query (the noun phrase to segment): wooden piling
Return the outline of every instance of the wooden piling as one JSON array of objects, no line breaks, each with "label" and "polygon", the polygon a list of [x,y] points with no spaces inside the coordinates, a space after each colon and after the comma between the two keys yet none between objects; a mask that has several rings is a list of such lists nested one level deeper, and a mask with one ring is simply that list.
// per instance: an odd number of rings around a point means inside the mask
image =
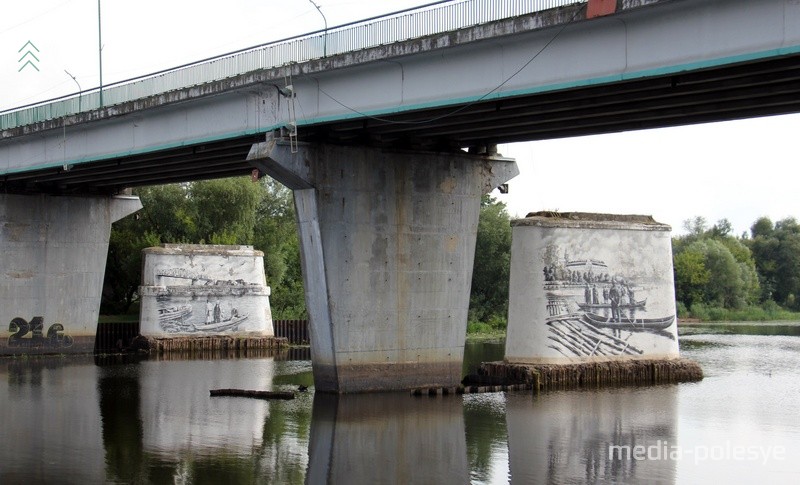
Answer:
[{"label": "wooden piling", "polygon": [[532,388],[542,390],[609,387],[614,386],[645,385],[700,381],[703,377],[703,371],[697,363],[688,359],[658,360],[640,360],[636,359],[568,364],[516,364],[501,362],[492,362],[482,363],[478,370],[478,374],[504,379],[510,382],[523,382],[530,383]]},{"label": "wooden piling", "polygon": [[285,338],[273,337],[266,337],[204,336],[154,337],[146,337],[139,335],[133,341],[131,347],[136,350],[157,354],[179,353],[184,355],[238,352],[253,350],[276,350],[286,348],[288,344]]}]

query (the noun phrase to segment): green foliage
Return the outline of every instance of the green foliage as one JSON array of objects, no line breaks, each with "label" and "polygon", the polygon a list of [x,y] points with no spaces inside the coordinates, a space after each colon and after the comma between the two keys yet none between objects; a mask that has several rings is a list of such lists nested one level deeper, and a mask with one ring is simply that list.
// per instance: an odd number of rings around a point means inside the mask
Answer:
[{"label": "green foliage", "polygon": [[196,228],[193,240],[201,243],[206,242],[214,244],[251,244],[253,238],[257,207],[263,195],[263,186],[258,183],[253,183],[249,177],[232,178],[192,182],[189,191],[189,205],[195,216]]},{"label": "green foliage", "polygon": [[704,261],[704,254],[699,251],[686,249],[674,255],[674,263],[676,291],[676,297],[678,301],[683,303],[687,306],[691,306],[694,302],[702,302],[705,288],[710,279],[710,272],[706,269]]},{"label": "green foliage", "polygon": [[692,306],[690,311],[682,314],[679,308],[679,318],[691,317],[706,321],[761,321],[798,320],[798,313],[782,309],[779,305],[773,301],[769,301],[759,306],[753,305],[737,309],[730,309],[698,303]]},{"label": "green foliage", "polygon": [[751,238],[746,242],[753,253],[755,262],[762,284],[762,291],[761,296],[763,300],[772,300],[793,310],[800,310],[800,302],[797,297],[800,293],[800,226],[794,218],[788,218],[778,222],[773,225],[770,219],[763,217],[754,223],[751,229]]},{"label": "green foliage", "polygon": [[[253,245],[265,253],[264,258],[265,268],[269,284],[277,287],[284,283],[284,276],[291,265],[293,270],[290,275],[292,281],[301,282],[299,251],[299,242],[295,222],[295,215],[291,192],[270,178],[264,178],[262,184],[262,195],[256,211],[253,239]],[[302,301],[302,285],[300,297]]]},{"label": "green foliage", "polygon": [[677,311],[677,315],[679,319],[689,317],[689,311],[687,307],[682,301],[678,301],[676,307]]},{"label": "green foliage", "polygon": [[698,217],[685,222],[684,226],[690,233],[673,241],[676,298],[693,312],[704,314],[703,318],[709,317],[705,304],[715,307],[731,309],[743,308],[758,302],[760,294],[760,285],[755,261],[749,248],[741,240],[731,236],[732,227],[729,221],[723,219],[709,229],[703,218]]},{"label": "green foliage", "polygon": [[165,243],[202,243],[226,245],[251,245],[264,252],[267,281],[273,292],[271,303],[277,318],[302,318],[306,316],[299,255],[299,246],[294,218],[294,208],[290,191],[268,178],[254,184],[249,177],[234,178],[140,188],[135,191],[142,201],[143,210],[112,225],[101,313],[127,313],[136,297],[141,278],[141,249]]},{"label": "green foliage", "polygon": [[468,323],[467,330],[467,334],[481,334],[490,333],[493,331],[492,327],[488,324],[476,321],[472,321]]},{"label": "green foliage", "polygon": [[705,320],[767,320],[796,318],[796,314],[785,311],[782,307],[796,311],[800,310],[800,226],[793,217],[774,223],[767,217],[760,218],[751,226],[750,235],[745,234],[738,238],[733,236],[731,223],[724,219],[709,228],[703,218],[698,217],[683,223],[689,234],[673,240],[676,293],[679,308],[689,309],[688,315]]},{"label": "green foliage", "polygon": [[113,226],[112,232],[121,224],[131,220],[139,221],[134,225],[136,232],[144,233],[148,232],[158,235],[162,242],[169,242],[178,243],[191,241],[196,231],[194,217],[189,208],[188,190],[189,186],[185,184],[172,184],[167,185],[139,188],[133,192],[140,197],[143,208],[139,213],[129,216]]},{"label": "green foliage", "polygon": [[504,204],[487,195],[482,198],[477,234],[470,300],[470,320],[485,322],[496,328],[505,328],[508,304],[511,234],[510,219]]}]

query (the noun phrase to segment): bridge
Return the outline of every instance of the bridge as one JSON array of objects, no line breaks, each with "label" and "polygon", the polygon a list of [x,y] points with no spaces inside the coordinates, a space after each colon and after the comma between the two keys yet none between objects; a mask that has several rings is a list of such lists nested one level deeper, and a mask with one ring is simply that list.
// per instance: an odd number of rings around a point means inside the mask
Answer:
[{"label": "bridge", "polygon": [[95,321],[110,222],[139,207],[137,200],[118,195],[128,187],[248,174],[271,175],[295,191],[317,388],[342,392],[448,384],[459,378],[480,195],[517,174],[514,162],[496,155],[496,144],[800,112],[800,4],[794,0],[593,0],[586,2],[554,0],[477,0],[469,2],[446,2],[238,52],[0,114],[0,205],[4,223],[2,268],[7,282],[0,289],[2,319],[43,317],[45,327],[56,322],[73,331],[76,343],[93,332],[81,322]]}]

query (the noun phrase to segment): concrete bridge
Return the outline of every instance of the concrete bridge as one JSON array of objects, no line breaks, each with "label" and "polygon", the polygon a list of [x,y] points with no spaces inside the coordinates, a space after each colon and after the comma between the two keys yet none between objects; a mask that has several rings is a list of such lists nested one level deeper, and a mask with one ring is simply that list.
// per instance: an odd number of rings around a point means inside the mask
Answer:
[{"label": "concrete bridge", "polygon": [[110,223],[140,207],[138,200],[118,195],[128,187],[247,174],[269,174],[294,190],[301,238],[306,299],[311,317],[315,381],[318,389],[343,392],[453,384],[459,381],[480,196],[517,174],[515,163],[494,153],[496,144],[800,112],[800,3],[795,0],[592,0],[588,2],[480,0],[441,4],[247,50],[59,100],[0,114],[0,208],[3,246],[0,320],[14,321],[4,352],[17,351],[34,340],[60,348],[93,340]]}]

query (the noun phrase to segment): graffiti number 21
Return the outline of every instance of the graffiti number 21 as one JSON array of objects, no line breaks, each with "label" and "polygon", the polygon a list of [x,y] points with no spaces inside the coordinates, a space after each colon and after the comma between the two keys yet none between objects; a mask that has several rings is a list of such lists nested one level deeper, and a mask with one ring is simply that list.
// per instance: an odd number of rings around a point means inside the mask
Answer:
[{"label": "graffiti number 21", "polygon": [[[46,336],[43,334],[44,320],[40,315],[32,318],[29,322],[24,319],[19,317],[12,319],[7,330],[13,334],[8,337],[8,347],[20,347],[24,346],[37,347],[70,347],[73,342],[72,337],[63,334],[64,328],[62,324],[58,323],[54,323],[48,328]],[[23,338],[29,333],[31,334],[31,338]]]}]

